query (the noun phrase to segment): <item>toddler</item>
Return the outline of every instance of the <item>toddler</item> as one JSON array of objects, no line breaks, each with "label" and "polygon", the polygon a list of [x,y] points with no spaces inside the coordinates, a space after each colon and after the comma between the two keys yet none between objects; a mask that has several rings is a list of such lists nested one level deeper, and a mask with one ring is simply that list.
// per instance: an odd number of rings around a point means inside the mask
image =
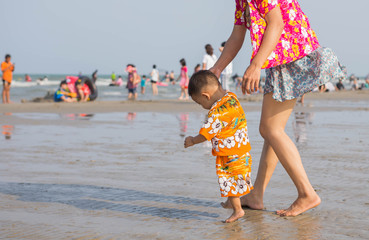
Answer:
[{"label": "toddler", "polygon": [[212,153],[216,158],[216,171],[218,176],[218,180],[222,197],[227,197],[233,208],[233,214],[224,222],[231,223],[244,216],[244,212],[241,206],[240,197],[249,193],[253,189],[250,177],[252,160],[249,152],[251,148],[247,132],[247,124],[244,112],[235,94],[231,92],[227,92],[223,89],[215,75],[211,72],[207,70],[203,70],[194,74],[190,79],[188,88],[189,94],[193,100],[204,108],[209,110],[208,117],[198,135],[194,137],[189,136],[185,139],[184,146],[187,148],[194,145],[208,140],[212,142]]}]

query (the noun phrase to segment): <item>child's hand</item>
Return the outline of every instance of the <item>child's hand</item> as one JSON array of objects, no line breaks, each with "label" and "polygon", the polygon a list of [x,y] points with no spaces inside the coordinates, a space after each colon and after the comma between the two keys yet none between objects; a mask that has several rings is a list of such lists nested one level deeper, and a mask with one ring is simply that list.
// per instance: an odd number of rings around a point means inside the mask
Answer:
[{"label": "child's hand", "polygon": [[193,137],[192,136],[188,136],[187,138],[186,136],[184,143],[184,147],[186,148],[190,147],[194,145]]}]

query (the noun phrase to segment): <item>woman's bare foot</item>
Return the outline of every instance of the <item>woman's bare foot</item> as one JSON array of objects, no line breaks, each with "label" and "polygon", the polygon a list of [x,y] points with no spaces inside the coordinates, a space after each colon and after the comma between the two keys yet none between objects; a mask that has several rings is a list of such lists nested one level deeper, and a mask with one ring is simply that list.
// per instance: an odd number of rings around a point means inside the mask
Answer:
[{"label": "woman's bare foot", "polygon": [[[252,192],[240,198],[241,203],[242,207],[247,207],[251,209],[258,210],[262,210],[264,207],[262,199],[261,202],[257,197],[256,198]],[[227,202],[222,202],[221,205],[224,208],[232,208],[232,206],[229,200],[225,201]]]},{"label": "woman's bare foot", "polygon": [[225,223],[229,223],[233,222],[237,220],[245,215],[245,212],[243,210],[239,210],[241,211],[233,212],[233,213],[229,218],[224,221]]},{"label": "woman's bare foot", "polygon": [[321,202],[321,201],[320,197],[316,194],[315,195],[311,197],[301,198],[303,197],[298,197],[292,205],[287,209],[277,211],[276,213],[281,216],[296,216],[308,210],[318,206]]},{"label": "woman's bare foot", "polygon": [[183,100],[183,97],[182,96],[177,99],[182,100]]}]

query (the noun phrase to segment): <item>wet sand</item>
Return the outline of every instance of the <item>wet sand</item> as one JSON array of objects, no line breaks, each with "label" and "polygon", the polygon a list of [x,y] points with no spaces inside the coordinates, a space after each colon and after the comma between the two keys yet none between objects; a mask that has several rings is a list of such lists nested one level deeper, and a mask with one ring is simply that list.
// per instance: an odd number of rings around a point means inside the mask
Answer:
[{"label": "wet sand", "polygon": [[[17,103],[4,105],[0,105],[0,113],[4,113],[9,112],[13,113],[26,112],[49,113],[98,113],[121,112],[145,112],[149,111],[156,112],[196,112],[203,111],[203,109],[192,101],[166,100],[145,100],[141,101],[99,101],[83,103]],[[369,105],[366,101],[369,101],[369,91],[341,91],[343,92],[320,93],[312,93],[306,94],[306,102],[313,102],[317,111],[345,110],[347,103],[351,103],[349,110],[369,110]],[[249,111],[260,111],[260,103],[262,100],[262,94],[256,94],[254,95],[242,95],[238,97],[242,103],[249,103],[247,106]],[[325,102],[322,104],[319,102]]]},{"label": "wet sand", "polygon": [[[305,106],[297,106],[287,125],[287,132],[297,144],[310,180],[322,199],[322,205],[295,218],[282,218],[274,214],[275,210],[289,206],[296,196],[294,186],[279,164],[265,194],[265,211],[256,211],[245,209],[246,215],[234,224],[221,223],[232,211],[219,208],[221,199],[216,179],[214,161],[208,144],[203,144],[190,149],[183,149],[183,136],[197,133],[206,112],[194,104],[175,101],[145,102],[97,102],[90,104],[16,104],[0,107],[0,123],[3,133],[0,137],[0,239],[368,239],[369,194],[367,190],[369,164],[367,154],[369,143],[369,102],[366,94],[354,97],[349,94],[340,97],[308,94]],[[261,101],[245,101],[241,102],[246,111],[253,158],[253,181],[255,178],[263,142],[258,133]]]}]

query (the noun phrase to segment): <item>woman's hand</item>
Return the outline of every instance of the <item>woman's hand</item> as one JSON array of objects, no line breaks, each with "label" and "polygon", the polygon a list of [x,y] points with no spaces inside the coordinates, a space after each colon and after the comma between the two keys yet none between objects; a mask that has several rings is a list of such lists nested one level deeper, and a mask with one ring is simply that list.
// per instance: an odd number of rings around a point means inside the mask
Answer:
[{"label": "woman's hand", "polygon": [[220,78],[221,72],[219,69],[213,67],[208,70],[215,74],[218,79]]},{"label": "woman's hand", "polygon": [[259,67],[253,64],[250,64],[250,65],[246,70],[243,76],[242,85],[242,90],[243,94],[247,93],[249,94],[258,91],[259,84],[260,78],[261,67]]}]

